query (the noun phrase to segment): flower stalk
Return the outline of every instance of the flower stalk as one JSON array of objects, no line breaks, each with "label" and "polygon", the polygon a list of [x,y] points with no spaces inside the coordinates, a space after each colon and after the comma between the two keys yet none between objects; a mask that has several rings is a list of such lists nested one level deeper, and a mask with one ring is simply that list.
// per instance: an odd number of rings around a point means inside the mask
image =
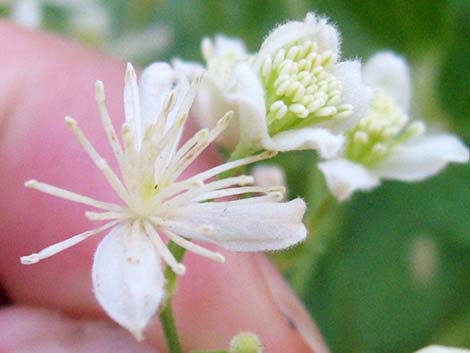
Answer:
[{"label": "flower stalk", "polygon": [[[170,353],[181,353],[182,350],[175,318],[173,313],[172,300],[176,289],[177,275],[168,265],[164,274],[164,275],[167,282],[165,287],[166,293],[166,297],[159,315],[160,320]],[[177,244],[170,240],[167,246],[177,262],[181,263],[183,259],[186,249],[177,245]]]},{"label": "flower stalk", "polygon": [[331,193],[328,193],[313,212],[310,212],[307,216],[306,225],[309,232],[309,239],[302,245],[306,248],[302,255],[302,258],[298,259],[297,264],[298,265],[291,282],[292,286],[301,298],[304,297],[306,284],[305,278],[308,276],[312,277],[315,276],[316,271],[325,251],[335,236],[335,232],[331,230],[323,231],[321,226],[324,224],[325,220],[329,218],[335,210],[337,203],[334,197]]}]

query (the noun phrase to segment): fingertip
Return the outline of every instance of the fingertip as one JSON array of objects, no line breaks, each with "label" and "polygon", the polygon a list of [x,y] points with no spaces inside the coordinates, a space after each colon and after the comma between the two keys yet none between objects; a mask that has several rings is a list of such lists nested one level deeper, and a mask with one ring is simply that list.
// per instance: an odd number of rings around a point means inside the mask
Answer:
[{"label": "fingertip", "polygon": [[150,353],[157,353],[147,342],[138,343],[128,332],[109,322],[86,320],[77,320],[71,319],[55,311],[28,307],[9,307],[0,310],[0,352],[22,352],[53,353],[74,352],[78,353],[99,352],[114,352],[131,353],[135,352]]}]

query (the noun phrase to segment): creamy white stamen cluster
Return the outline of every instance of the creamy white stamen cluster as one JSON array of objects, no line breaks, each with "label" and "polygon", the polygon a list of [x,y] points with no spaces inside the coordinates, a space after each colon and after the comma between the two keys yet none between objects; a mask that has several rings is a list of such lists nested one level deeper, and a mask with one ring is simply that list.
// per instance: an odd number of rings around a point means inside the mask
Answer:
[{"label": "creamy white stamen cluster", "polygon": [[[86,137],[75,120],[69,117],[65,118],[67,125],[124,204],[120,205],[101,201],[34,180],[26,181],[25,186],[54,196],[91,206],[100,211],[86,211],[86,218],[97,221],[108,221],[104,225],[77,235],[21,259],[22,264],[33,264],[68,248],[100,232],[112,228],[99,245],[95,255],[92,278],[96,299],[111,317],[134,334],[137,339],[141,339],[143,330],[164,297],[164,279],[160,264],[160,258],[177,274],[183,274],[187,268],[175,259],[163,240],[163,236],[190,251],[218,262],[224,262],[223,255],[195,244],[190,239],[215,243],[229,250],[242,251],[276,250],[290,246],[304,239],[307,232],[302,222],[306,204],[300,199],[282,203],[284,187],[269,187],[253,186],[253,177],[244,175],[217,180],[212,179],[229,170],[272,157],[276,152],[266,152],[220,165],[179,181],[182,173],[228,125],[232,116],[230,112],[220,119],[213,130],[202,129],[179,147],[181,134],[200,79],[196,79],[190,86],[186,76],[165,64],[157,63],[144,70],[139,87],[132,66],[128,65],[125,82],[124,97],[126,121],[122,127],[122,146],[106,109],[103,83],[96,82],[96,97],[103,126],[117,162],[122,178],[116,175],[106,160],[102,158]],[[246,197],[240,200],[216,201],[220,198],[242,195]]]},{"label": "creamy white stamen cluster", "polygon": [[[207,74],[204,79],[203,88],[198,94],[194,109],[202,126],[214,126],[218,115],[213,113],[225,109],[233,110],[237,121],[219,141],[222,145],[230,150],[235,149],[234,155],[238,157],[249,155],[261,150],[285,151],[311,149],[317,150],[321,158],[331,158],[339,154],[344,142],[343,134],[365,114],[373,91],[363,83],[360,72],[361,64],[357,61],[345,61],[340,58],[340,35],[337,29],[324,18],[308,13],[303,21],[291,21],[277,27],[266,37],[257,53],[248,54],[240,40],[217,37],[214,44],[206,39],[203,43],[203,53],[207,63]],[[198,72],[202,66],[180,62],[181,67],[190,72]],[[197,114],[203,111],[209,114]]]},{"label": "creamy white stamen cluster", "polygon": [[332,72],[337,61],[337,55],[330,50],[320,51],[315,41],[307,39],[288,44],[265,58],[261,66],[261,75],[266,94],[268,128],[271,135],[287,129],[306,126],[325,121],[332,118],[339,119],[347,118],[353,114],[353,106],[342,102],[342,85]]},{"label": "creamy white stamen cluster", "polygon": [[341,155],[330,160],[323,161],[318,164],[319,168],[325,176],[328,187],[333,195],[340,201],[346,200],[357,190],[370,190],[380,185],[381,179],[392,179],[410,182],[419,181],[434,175],[444,168],[449,163],[466,163],[469,159],[469,151],[459,138],[450,134],[424,135],[425,125],[420,121],[409,122],[408,114],[411,95],[411,86],[409,70],[405,60],[392,52],[379,52],[369,59],[363,70],[364,81],[377,89],[368,111],[358,123],[346,133],[346,142]]},{"label": "creamy white stamen cluster", "polygon": [[386,95],[383,91],[379,89],[371,103],[369,111],[365,117],[359,121],[357,125],[347,133],[344,155],[347,159],[366,165],[372,165],[382,160],[392,153],[393,148],[399,146],[407,141],[424,133],[425,129],[425,125],[420,121],[416,121],[408,124],[409,118],[402,108],[398,106],[393,97]]}]

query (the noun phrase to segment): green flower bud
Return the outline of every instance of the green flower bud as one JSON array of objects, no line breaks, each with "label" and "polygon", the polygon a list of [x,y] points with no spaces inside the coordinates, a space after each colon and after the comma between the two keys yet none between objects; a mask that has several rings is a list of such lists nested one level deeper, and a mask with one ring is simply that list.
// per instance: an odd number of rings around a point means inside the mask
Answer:
[{"label": "green flower bud", "polygon": [[262,345],[260,339],[256,335],[249,332],[241,332],[232,338],[230,344],[230,348],[229,353],[262,353]]}]

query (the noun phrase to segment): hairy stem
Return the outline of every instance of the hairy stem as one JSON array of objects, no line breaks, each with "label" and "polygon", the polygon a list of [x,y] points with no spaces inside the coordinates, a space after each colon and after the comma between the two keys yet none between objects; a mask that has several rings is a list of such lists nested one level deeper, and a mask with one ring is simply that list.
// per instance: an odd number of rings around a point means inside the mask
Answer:
[{"label": "hairy stem", "polygon": [[[172,299],[176,288],[177,274],[172,271],[170,267],[165,268],[166,288],[166,298],[159,316],[170,353],[183,353],[173,312]],[[167,246],[178,262],[181,262],[185,253],[185,249],[170,241]]]}]

